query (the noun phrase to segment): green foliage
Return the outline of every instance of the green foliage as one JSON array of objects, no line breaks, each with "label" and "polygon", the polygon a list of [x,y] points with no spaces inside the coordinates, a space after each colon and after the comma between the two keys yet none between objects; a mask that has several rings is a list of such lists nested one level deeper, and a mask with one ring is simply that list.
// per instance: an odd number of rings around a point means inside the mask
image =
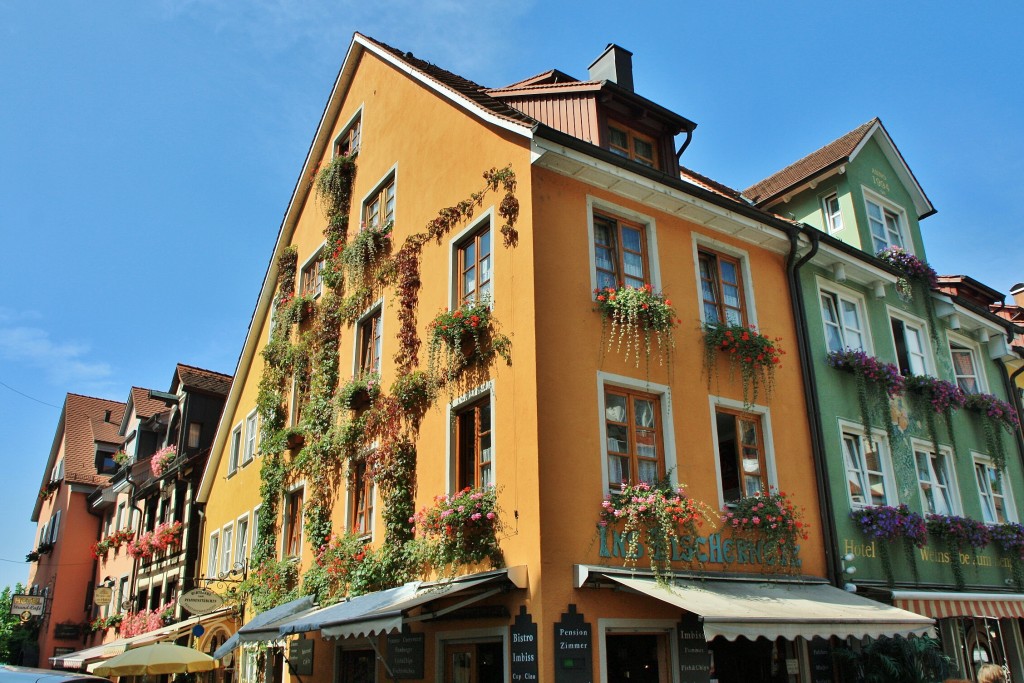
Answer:
[{"label": "green foliage", "polygon": [[239,593],[250,596],[256,613],[260,613],[278,605],[298,598],[301,594],[298,581],[298,565],[294,559],[276,560],[269,557],[254,563],[245,579],[239,586]]},{"label": "green foliage", "polygon": [[6,586],[0,593],[0,663],[7,664],[19,664],[23,646],[27,645],[31,648],[35,646],[35,642],[38,637],[38,624],[34,621],[22,623],[19,616],[11,613],[12,595],[17,594],[22,594],[26,592],[25,587],[19,582],[13,588]]},{"label": "green foliage", "polygon": [[929,637],[884,637],[869,642],[858,650],[843,647],[834,650],[835,657],[844,674],[843,680],[853,680],[868,683],[930,683],[946,679],[953,672],[953,661],[943,653],[939,641]]}]

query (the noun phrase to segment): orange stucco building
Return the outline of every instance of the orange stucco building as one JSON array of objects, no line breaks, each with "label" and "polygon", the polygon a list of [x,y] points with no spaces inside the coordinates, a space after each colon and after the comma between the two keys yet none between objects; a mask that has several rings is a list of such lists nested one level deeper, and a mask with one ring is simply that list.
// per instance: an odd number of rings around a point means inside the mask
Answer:
[{"label": "orange stucco building", "polygon": [[[331,269],[334,214],[314,190],[317,173],[346,155],[354,159],[347,237],[391,223],[389,255],[394,258],[447,208],[479,193],[479,206],[419,242],[417,284],[411,292],[386,275],[370,284],[362,305],[337,325],[338,384],[374,371],[385,390],[414,370],[428,370],[434,315],[466,303],[487,305],[492,323],[486,341],[508,336],[511,363],[496,357],[463,370],[438,391],[415,427],[403,433],[415,448],[414,510],[468,487],[495,486],[502,527],[497,536],[504,565],[460,564],[453,578],[434,573],[313,612],[295,603],[290,618],[267,625],[260,616],[219,654],[240,643],[238,677],[248,681],[258,666],[283,675],[285,653],[316,678],[338,673],[338,680],[595,680],[730,680],[741,675],[737,662],[752,662],[746,672],[781,671],[792,681],[810,681],[811,637],[920,631],[929,620],[897,623],[905,614],[830,588],[819,510],[817,465],[812,452],[787,271],[800,239],[785,221],[752,208],[737,193],[678,165],[676,135],[691,135],[696,125],[633,92],[629,52],[610,45],[583,82],[554,70],[506,87],[490,90],[357,33],[349,49],[296,185],[262,288],[200,492],[206,524],[200,572],[212,576],[241,561],[256,576],[262,525],[269,558],[306,575],[323,552],[315,510],[326,509],[334,537],[346,532],[364,539],[373,554],[405,533],[388,526],[387,467],[371,455],[382,443],[370,437],[355,457],[339,457],[310,426],[319,367],[305,381],[300,373],[266,374],[278,345],[321,335],[335,293],[350,302],[355,283],[336,284],[322,274]],[[714,512],[695,538],[675,538],[671,552],[675,589],[655,580],[643,545],[629,568],[630,537],[615,525],[599,528],[603,502],[625,482],[677,485]],[[718,512],[746,495],[780,490],[803,512],[808,534],[800,539],[797,566],[768,561],[758,537],[719,530]],[[672,351],[658,346],[630,354],[597,310],[596,287],[649,284],[656,305],[673,309]],[[705,324],[751,325],[792,354],[775,366],[773,391],[752,395],[717,347],[705,356]],[[748,600],[779,605],[761,615],[770,627],[718,613],[709,605],[739,586]],[[246,642],[291,640],[314,643],[258,662]],[[294,260],[295,297],[307,297],[315,320],[289,318],[288,259]],[[331,425],[349,425],[361,416],[334,393]],[[486,189],[481,173],[505,167],[516,181]],[[330,455],[326,494],[309,458]],[[276,466],[285,473],[278,489],[263,483]],[[819,603],[821,625],[795,602]],[[409,351],[410,334],[421,342],[415,363]],[[280,388],[267,400],[267,376]]]}]

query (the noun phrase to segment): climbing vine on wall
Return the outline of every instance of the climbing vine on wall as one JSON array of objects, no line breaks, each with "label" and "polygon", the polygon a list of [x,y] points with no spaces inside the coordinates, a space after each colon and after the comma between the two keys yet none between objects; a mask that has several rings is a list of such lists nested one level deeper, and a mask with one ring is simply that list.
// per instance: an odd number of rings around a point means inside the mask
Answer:
[{"label": "climbing vine on wall", "polygon": [[[288,584],[268,588],[264,581],[247,582],[245,590],[259,610],[269,608],[282,596],[301,590],[330,601],[342,589],[352,595],[397,585],[424,571],[430,555],[422,540],[414,539],[416,443],[420,421],[444,385],[458,380],[457,374],[419,370],[419,350],[422,343],[416,326],[422,250],[431,240],[438,244],[456,227],[470,220],[489,192],[503,192],[497,211],[504,221],[500,228],[505,246],[514,247],[519,239],[515,227],[519,212],[515,175],[509,166],[484,172],[484,186],[461,202],[441,210],[423,231],[408,236],[392,256],[393,225],[349,239],[348,226],[356,167],[352,157],[338,157],[318,171],[313,184],[327,216],[323,271],[325,290],[321,297],[296,296],[297,252],[293,246],[285,248],[278,260],[277,290],[273,304],[271,335],[263,351],[264,367],[256,403],[261,423],[261,510],[257,525],[253,559],[255,575],[283,576]],[[396,380],[387,393],[377,385],[368,406],[353,410],[351,391],[338,389],[351,383],[340,378],[338,347],[343,326],[353,326],[386,287],[395,287],[399,323]],[[333,531],[330,519],[336,491],[341,490],[342,463],[348,460],[350,472],[363,459],[383,499],[384,542],[376,551]],[[304,534],[321,559],[309,570],[300,590],[296,575],[280,571],[282,561],[276,559],[278,507],[288,481],[305,479]],[[288,425],[287,398],[293,380],[298,388],[299,424]],[[344,567],[344,580],[326,579],[326,567]],[[499,354],[509,361],[509,340],[501,336]],[[476,366],[485,367],[496,353],[479,353]],[[287,455],[288,444],[303,444],[297,452]]]}]

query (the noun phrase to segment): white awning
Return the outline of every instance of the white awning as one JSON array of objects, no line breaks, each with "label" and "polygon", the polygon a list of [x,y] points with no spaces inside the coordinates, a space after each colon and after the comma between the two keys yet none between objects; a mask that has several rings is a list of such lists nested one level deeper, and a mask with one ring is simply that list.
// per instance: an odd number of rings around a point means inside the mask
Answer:
[{"label": "white awning", "polygon": [[236,649],[241,642],[257,642],[265,640],[275,640],[280,637],[276,624],[264,638],[264,632],[269,624],[274,624],[292,617],[297,614],[309,611],[313,608],[313,597],[305,596],[277,606],[257,615],[243,626],[217,649],[212,656],[216,659],[222,658]]},{"label": "white awning", "polygon": [[227,607],[202,615],[189,618],[168,626],[129,638],[123,638],[90,648],[50,658],[51,664],[58,668],[83,670],[90,663],[110,658],[135,647],[165,640],[176,640],[201,622],[208,622],[231,613],[233,608]]},{"label": "white awning", "polygon": [[[485,599],[503,591],[508,584],[521,588],[526,587],[526,567],[520,566],[429,583],[413,582],[391,589],[361,596],[296,617],[280,627],[280,635],[287,635],[319,630],[323,638],[338,638],[372,636],[400,630],[403,624],[437,617],[463,606]],[[414,616],[407,615],[409,610],[442,598],[458,596],[465,598],[456,604],[437,610]]]},{"label": "white awning", "polygon": [[934,620],[841,590],[825,583],[728,580],[675,580],[669,585],[658,584],[653,578],[639,578],[608,571],[602,576],[621,586],[700,616],[706,639],[710,641],[720,636],[730,641],[742,636],[752,639],[759,637],[774,638],[852,637],[857,638],[887,636],[928,635],[933,633]]}]

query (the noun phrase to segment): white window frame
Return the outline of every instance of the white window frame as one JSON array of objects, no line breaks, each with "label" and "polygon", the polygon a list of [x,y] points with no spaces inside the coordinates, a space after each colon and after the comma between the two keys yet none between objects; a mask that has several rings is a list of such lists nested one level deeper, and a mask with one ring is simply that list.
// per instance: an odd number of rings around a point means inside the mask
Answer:
[{"label": "white window frame", "polygon": [[[304,295],[303,291],[306,272],[320,259],[325,260],[326,240],[316,247],[312,253],[301,265],[298,272],[297,295],[301,296]],[[322,295],[324,286],[323,279],[323,270],[321,269],[319,277],[313,289],[313,298],[316,299]]]},{"label": "white window frame", "polygon": [[471,404],[479,402],[486,396],[490,402],[491,420],[491,482],[497,484],[498,466],[497,458],[498,452],[496,435],[497,431],[494,380],[490,380],[473,388],[449,402],[446,407],[447,424],[449,427],[446,431],[446,480],[449,493],[457,493],[457,449],[458,445],[455,438],[457,413]]},{"label": "white window frame", "polygon": [[[852,509],[856,510],[876,505],[869,497],[863,502],[855,502],[851,497],[849,487],[849,470],[846,458],[846,439],[848,435],[857,437],[860,443],[862,460],[865,452],[864,448],[866,439],[876,443],[881,450],[880,457],[880,463],[883,468],[881,473],[885,494],[884,504],[892,506],[899,504],[899,493],[895,478],[891,449],[886,433],[881,429],[873,429],[869,440],[867,432],[863,425],[845,420],[838,420],[839,427],[840,449],[843,460],[843,482],[847,495],[847,500]],[[869,483],[863,478],[867,473],[866,469],[859,472],[862,490],[869,490],[871,486],[864,486]],[[867,463],[862,462],[865,468]]]},{"label": "white window frame", "polygon": [[[364,223],[368,203],[379,196],[384,187],[389,184],[389,181],[394,184],[394,189],[395,205],[394,214],[391,220],[396,223],[398,219],[398,206],[397,199],[399,183],[397,168],[397,163],[381,176],[373,186],[372,190],[364,195],[359,205],[359,220],[358,229],[359,231],[370,227]],[[386,224],[382,222],[381,227]]]},{"label": "white window frame", "polygon": [[[978,495],[983,519],[986,524],[995,525],[1004,523],[994,519],[986,519],[985,501],[987,497],[993,496],[992,492],[986,484],[987,491],[983,491],[977,475],[977,466],[985,466],[987,475],[989,470],[994,470],[1002,481],[1003,487],[1004,508],[1006,512],[1006,518],[1004,522],[1008,523],[1012,522],[1017,523],[1018,519],[1012,490],[1009,484],[1009,477],[1005,471],[1000,473],[991,457],[972,450],[972,473]],[[993,500],[993,513],[995,508]]]},{"label": "white window frame", "polygon": [[251,559],[254,549],[255,544],[258,539],[258,527],[261,505],[256,505],[252,510],[250,526],[250,535],[251,541],[248,550],[248,556],[247,560]]},{"label": "white window frame", "polygon": [[250,537],[251,533],[250,524],[250,515],[246,513],[236,519],[235,524],[236,533],[235,548],[233,555],[233,562],[243,566],[246,564],[250,550]]},{"label": "white window frame", "polygon": [[[254,408],[251,412],[246,415],[243,444],[242,467],[254,460],[258,446],[257,431],[258,433],[258,417],[257,412]],[[250,443],[252,447],[250,450]]]},{"label": "white window frame", "polygon": [[229,476],[235,473],[239,468],[242,454],[243,440],[243,422],[239,422],[232,430],[229,442],[229,450],[228,473]]},{"label": "white window frame", "polygon": [[[821,204],[824,217],[824,223],[829,234],[834,234],[844,229],[845,225],[843,219],[841,204],[837,190],[833,191],[822,197]],[[832,211],[829,205],[831,200],[834,200],[836,205],[836,211]],[[835,220],[838,215],[838,221]]]},{"label": "white window frame", "polygon": [[[882,210],[883,220],[883,227],[886,232],[886,245],[883,249],[895,246],[901,247],[909,253],[914,254],[912,241],[910,240],[909,225],[906,212],[903,208],[882,196],[872,191],[863,185],[862,190],[865,203],[864,207],[868,230],[868,236],[871,242],[872,253],[877,253],[881,249],[875,249],[875,235],[871,227],[870,205],[875,204]],[[899,237],[902,244],[892,242],[888,227],[884,222],[886,210],[895,215],[899,222]]]},{"label": "white window frame", "polygon": [[343,127],[340,128],[338,134],[333,137],[331,148],[331,158],[337,158],[335,152],[339,142],[354,126],[358,126],[358,132],[355,138],[352,153],[348,156],[358,156],[361,146],[363,105],[361,104]]},{"label": "white window frame", "polygon": [[209,538],[207,564],[207,578],[213,578],[217,576],[217,568],[220,562],[220,533],[219,529],[210,534]]},{"label": "white window frame", "polygon": [[923,320],[891,306],[886,306],[889,322],[890,338],[893,344],[894,356],[897,360],[896,365],[898,366],[898,354],[896,350],[896,340],[892,328],[892,319],[900,320],[906,329],[908,325],[919,329],[921,337],[921,353],[922,363],[924,367],[922,373],[914,373],[913,368],[909,368],[913,374],[936,377],[935,360],[931,352],[930,333],[927,323]]},{"label": "white window frame", "polygon": [[234,551],[233,543],[234,537],[234,522],[226,523],[221,531],[220,568],[221,573],[229,573],[233,561]]},{"label": "white window frame", "polygon": [[501,231],[496,231],[495,214],[495,209],[492,204],[488,209],[476,218],[468,225],[449,240],[448,254],[449,258],[449,307],[451,311],[462,305],[458,295],[460,285],[459,280],[461,276],[461,265],[458,257],[461,247],[471,235],[480,229],[483,223],[488,223],[491,234],[491,295],[487,303],[489,308],[493,311],[495,295],[495,278],[496,266],[495,261],[497,254],[495,235]]},{"label": "white window frame", "polygon": [[719,438],[717,426],[717,411],[719,407],[746,414],[759,416],[761,420],[761,433],[763,444],[766,471],[765,475],[769,488],[779,488],[774,448],[774,442],[770,407],[758,404],[746,405],[741,401],[714,395],[709,395],[709,415],[713,440],[713,459],[715,467],[716,483],[718,498],[718,510],[723,509],[726,505],[722,483],[722,476],[719,452]]},{"label": "white window frame", "polygon": [[597,410],[600,463],[602,478],[602,491],[610,491],[610,478],[608,464],[607,435],[605,405],[605,390],[609,385],[657,396],[661,410],[662,442],[664,450],[664,467],[671,485],[678,486],[678,465],[675,440],[675,430],[672,409],[671,390],[670,386],[600,371],[596,375],[597,385]]},{"label": "white window frame", "polygon": [[[372,542],[375,531],[375,521],[378,513],[376,483],[371,480],[367,495],[372,497],[371,511],[366,530],[359,534],[359,538]],[[352,486],[346,486],[346,492],[344,518],[346,532],[354,534],[354,499],[356,492]],[[353,478],[356,465],[350,462],[347,472],[347,482]],[[378,445],[374,442],[374,448]]]},{"label": "white window frame", "polygon": [[[825,345],[825,350],[828,351],[828,326],[825,320],[821,299],[825,295],[834,296],[836,302],[841,304],[844,299],[854,305],[860,318],[862,328],[860,332],[863,343],[863,352],[872,355],[873,344],[867,314],[868,309],[864,297],[859,293],[851,289],[837,284],[818,275],[817,279],[818,299],[818,310],[822,320]],[[843,323],[842,309],[838,309],[840,335],[843,340],[844,348],[852,348],[847,344],[846,333],[847,326]]]},{"label": "white window frame", "polygon": [[595,211],[621,217],[629,221],[643,224],[647,250],[648,281],[655,291],[661,291],[661,278],[658,255],[657,228],[657,223],[654,217],[613,203],[598,197],[588,194],[586,198],[587,243],[586,247],[589,261],[590,292],[597,288],[597,267],[594,246],[595,239],[594,218]]},{"label": "white window frame", "polygon": [[988,392],[989,383],[982,359],[985,358],[982,354],[980,344],[964,336],[947,331],[947,346],[949,353],[950,366],[954,384],[959,385],[959,378],[953,356],[953,345],[957,346],[970,352],[972,357],[978,387],[976,393],[984,393]]},{"label": "white window frame", "polygon": [[721,253],[739,260],[742,280],[744,301],[744,312],[748,326],[758,326],[753,280],[750,265],[749,252],[703,234],[693,233],[692,240],[693,273],[696,288],[697,306],[702,325],[707,322],[704,309],[703,300],[699,251],[704,250]]},{"label": "white window frame", "polygon": [[360,316],[353,327],[355,333],[354,340],[351,365],[353,378],[360,376],[360,356],[361,340],[360,336],[363,323],[364,323],[379,312],[380,318],[381,358],[379,359],[382,373],[384,363],[383,350],[386,337],[384,333],[385,316],[383,315],[384,305],[384,299],[381,297],[374,301]]},{"label": "white window frame", "polygon": [[[938,454],[943,459],[948,480],[947,491],[950,507],[947,512],[935,511],[939,514],[961,515],[962,511],[954,457],[951,448],[940,444]],[[928,511],[928,507],[923,488],[917,461],[918,452],[928,455],[928,465],[930,477],[928,483],[934,487],[938,487],[938,481],[932,459],[936,454],[934,444],[920,439],[911,439],[911,446],[914,456],[915,476],[917,480],[918,494],[923,510]]]},{"label": "white window frame", "polygon": [[[281,512],[280,557],[283,559],[290,557],[301,558],[305,540],[304,535],[304,524],[302,518],[307,501],[306,492],[306,482],[303,480],[287,488],[282,495],[280,508]],[[302,491],[302,501],[300,507],[300,517],[298,521],[299,536],[298,545],[298,554],[289,556],[286,552],[288,540],[287,535],[288,525],[291,520],[288,516],[288,499],[298,491]]]}]

